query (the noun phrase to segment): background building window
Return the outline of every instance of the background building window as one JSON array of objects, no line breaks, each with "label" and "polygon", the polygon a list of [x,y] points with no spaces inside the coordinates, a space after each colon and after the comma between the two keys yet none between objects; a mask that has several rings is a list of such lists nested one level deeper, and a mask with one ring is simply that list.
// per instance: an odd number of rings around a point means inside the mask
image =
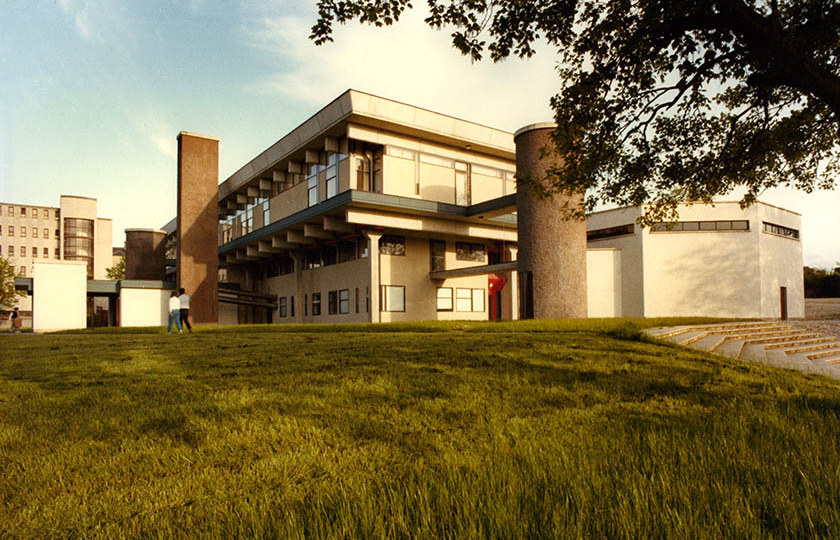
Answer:
[{"label": "background building window", "polygon": [[486,249],[483,244],[479,244],[460,242],[456,242],[456,259],[462,261],[485,262],[485,257]]},{"label": "background building window", "polygon": [[452,288],[437,288],[437,311],[453,311],[453,292]]},{"label": "background building window", "polygon": [[44,228],[43,231],[43,237],[44,239],[48,239],[49,237],[49,230],[48,228]]},{"label": "background building window", "polygon": [[383,285],[381,288],[381,303],[382,311],[395,312],[405,312],[405,286]]},{"label": "background building window", "polygon": [[32,231],[33,238],[38,238],[38,228],[33,226]]},{"label": "background building window", "polygon": [[312,316],[319,316],[321,313],[321,293],[312,293]]},{"label": "background building window", "polygon": [[37,208],[33,208],[32,211],[32,217],[33,219],[37,219],[38,217],[38,210]]},{"label": "background building window", "polygon": [[21,207],[20,210],[20,215],[21,217],[25,217],[27,214],[27,210],[25,207]]},{"label": "background building window", "polygon": [[8,256],[12,257],[13,255],[14,257],[14,247],[13,245],[9,245],[8,248]]},{"label": "background building window", "polygon": [[587,231],[587,241],[592,241],[601,239],[634,234],[634,224],[628,224],[589,231]]},{"label": "background building window", "polygon": [[49,248],[45,247],[43,249],[43,258],[49,258]]},{"label": "background building window", "polygon": [[798,230],[774,224],[767,222],[763,222],[764,231],[773,234],[795,239],[799,239],[799,232]]},{"label": "background building window", "polygon": [[21,226],[20,229],[20,237],[26,237],[27,233],[27,230],[25,226]]},{"label": "background building window", "polygon": [[94,225],[93,220],[74,218],[65,218],[64,223],[64,256],[65,260],[78,260],[87,262],[87,273],[88,279],[92,279],[93,275],[94,241]]},{"label": "background building window", "polygon": [[339,314],[349,314],[349,289],[339,290]]},{"label": "background building window", "polygon": [[32,247],[32,256],[33,258],[37,258],[38,256],[38,248],[36,247]]},{"label": "background building window", "polygon": [[19,253],[21,257],[26,257],[26,247],[24,246],[20,246],[19,249]]},{"label": "background building window", "polygon": [[8,236],[14,236],[14,226],[10,225],[8,228]]},{"label": "background building window", "polygon": [[379,242],[379,248],[380,254],[399,256],[405,256],[405,239],[403,236],[391,235],[384,235]]}]

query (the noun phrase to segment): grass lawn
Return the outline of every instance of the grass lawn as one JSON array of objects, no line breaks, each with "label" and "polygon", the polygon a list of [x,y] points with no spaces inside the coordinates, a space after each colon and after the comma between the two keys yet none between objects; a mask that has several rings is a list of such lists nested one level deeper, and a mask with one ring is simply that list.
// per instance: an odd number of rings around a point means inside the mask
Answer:
[{"label": "grass lawn", "polygon": [[[593,537],[840,537],[840,385],[834,380],[744,363],[640,340],[628,321],[585,320],[543,322],[204,328],[192,335],[167,335],[156,329],[0,337],[0,537],[124,537],[201,536],[470,538]],[[668,321],[634,321],[639,327]]]}]

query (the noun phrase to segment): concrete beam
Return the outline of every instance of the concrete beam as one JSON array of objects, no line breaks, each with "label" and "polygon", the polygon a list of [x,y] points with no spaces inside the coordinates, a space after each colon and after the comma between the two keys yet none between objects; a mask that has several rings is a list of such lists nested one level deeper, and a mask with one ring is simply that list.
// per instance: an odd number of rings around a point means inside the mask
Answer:
[{"label": "concrete beam", "polygon": [[401,229],[439,234],[446,234],[456,236],[473,237],[512,242],[517,242],[517,234],[515,230],[497,228],[473,223],[416,216],[407,216],[374,211],[368,211],[360,209],[348,208],[346,212],[346,222],[366,226]]},{"label": "concrete beam", "polygon": [[248,196],[245,194],[241,193],[237,193],[236,196],[236,202],[239,204],[247,204],[248,202]]},{"label": "concrete beam", "polygon": [[274,182],[278,183],[282,183],[287,181],[287,173],[283,171],[275,170],[273,170],[272,173],[273,178],[272,178]]},{"label": "concrete beam", "polygon": [[272,247],[274,248],[293,249],[297,249],[299,246],[296,244],[290,243],[284,240],[282,237],[274,236],[271,241]]},{"label": "concrete beam", "polygon": [[323,216],[323,227],[325,231],[352,233],[356,232],[355,227],[352,225],[347,223],[343,220],[330,216]]},{"label": "concrete beam", "polygon": [[329,232],[324,231],[321,227],[314,224],[306,223],[304,225],[304,236],[310,238],[317,238],[329,240],[333,240],[335,238],[333,234]]},{"label": "concrete beam", "polygon": [[303,233],[298,231],[290,230],[286,232],[287,236],[287,241],[293,243],[302,244],[313,245],[318,242],[312,238],[305,237]]},{"label": "concrete beam", "polygon": [[306,164],[316,164],[320,163],[320,156],[318,151],[314,150],[305,150],[305,160]]},{"label": "concrete beam", "polygon": [[272,180],[270,179],[260,179],[259,182],[259,190],[262,191],[271,191],[273,187]]},{"label": "concrete beam", "polygon": [[250,186],[248,187],[247,188],[247,196],[250,198],[255,198],[260,197],[260,191],[259,187],[254,187]]},{"label": "concrete beam", "polygon": [[324,143],[324,147],[325,151],[330,152],[339,152],[339,140],[335,138],[331,137],[325,137]]},{"label": "concrete beam", "polygon": [[303,167],[301,162],[289,160],[288,165],[288,172],[294,174],[302,174],[303,170]]},{"label": "concrete beam", "polygon": [[278,253],[286,250],[285,248],[279,247],[273,247],[272,241],[264,240],[259,240],[258,245],[258,251],[261,253]]}]

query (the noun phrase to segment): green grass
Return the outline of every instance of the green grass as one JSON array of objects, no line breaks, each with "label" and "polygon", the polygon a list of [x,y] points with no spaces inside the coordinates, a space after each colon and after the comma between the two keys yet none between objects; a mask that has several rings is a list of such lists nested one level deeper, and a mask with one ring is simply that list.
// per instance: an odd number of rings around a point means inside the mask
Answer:
[{"label": "green grass", "polygon": [[73,334],[0,337],[0,537],[144,537],[201,536],[469,538],[580,537],[840,537],[840,388],[836,381],[701,354],[638,339],[638,328],[665,321],[593,321],[484,323],[205,328],[191,335],[164,335],[157,329],[85,332]]}]

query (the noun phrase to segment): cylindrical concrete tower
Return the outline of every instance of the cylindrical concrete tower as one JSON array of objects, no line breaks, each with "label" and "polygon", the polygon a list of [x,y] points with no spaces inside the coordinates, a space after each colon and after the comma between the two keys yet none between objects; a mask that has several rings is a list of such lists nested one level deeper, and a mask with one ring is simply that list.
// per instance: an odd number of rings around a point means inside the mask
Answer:
[{"label": "cylindrical concrete tower", "polygon": [[163,230],[145,229],[126,229],[126,279],[133,280],[165,280],[165,240],[166,234]]},{"label": "cylindrical concrete tower", "polygon": [[[518,266],[520,297],[520,318],[579,318],[587,316],[586,253],[586,220],[566,218],[563,209],[568,205],[579,205],[582,200],[582,194],[572,196],[558,195],[542,199],[526,184],[519,184],[517,192],[518,233]],[[515,133],[517,177],[528,178],[537,183],[542,182],[547,169],[562,162],[562,157],[557,154],[550,136],[557,124],[542,123],[524,126]]]}]

